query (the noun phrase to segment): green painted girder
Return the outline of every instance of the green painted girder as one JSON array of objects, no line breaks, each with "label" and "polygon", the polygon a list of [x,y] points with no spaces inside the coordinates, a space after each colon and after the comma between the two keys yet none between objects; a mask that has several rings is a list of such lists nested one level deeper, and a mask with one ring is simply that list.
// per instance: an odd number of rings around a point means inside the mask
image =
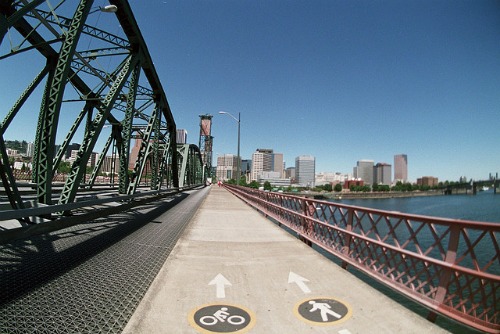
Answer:
[{"label": "green painted girder", "polygon": [[128,169],[130,158],[130,147],[132,131],[132,126],[136,101],[136,97],[140,74],[140,67],[138,64],[134,69],[131,75],[129,86],[129,91],[127,97],[127,106],[125,112],[125,116],[122,122],[122,128],[120,140],[117,145],[119,154],[119,194],[126,194],[129,183],[129,178]]},{"label": "green painted girder", "polygon": [[111,145],[115,139],[114,136],[114,132],[112,131],[107,140],[95,165],[91,174],[88,182],[87,183],[91,190],[94,185],[99,171],[102,166],[107,153],[108,152]]},{"label": "green painted girder", "polygon": [[133,69],[139,61],[139,54],[133,54],[128,59],[122,69],[102,103],[97,106],[97,113],[86,132],[84,138],[71,169],[70,173],[66,181],[59,199],[59,204],[66,204],[73,201],[86,169],[86,164],[89,159],[98,137],[111,110],[115,101],[120,93],[123,86]]},{"label": "green painted girder", "polygon": [[1,44],[5,35],[10,27],[11,27],[21,19],[33,9],[45,1],[46,0],[34,0],[29,3],[25,4],[21,9],[16,11],[13,6],[14,2],[13,0],[3,0],[0,6],[0,44]]},{"label": "green painted girder", "polygon": [[144,132],[137,158],[135,162],[133,171],[132,172],[132,177],[129,183],[127,193],[131,194],[135,193],[144,172],[148,157],[152,149],[153,132],[155,128],[155,123],[158,121],[159,107],[160,106],[156,105],[146,128]]},{"label": "green painted girder", "polygon": [[46,97],[46,103],[42,106],[44,110],[42,112],[44,117],[41,121],[42,125],[38,145],[38,169],[37,198],[39,203],[51,204],[54,150],[58,124],[63,96],[69,73],[71,64],[85,20],[90,10],[93,1],[81,0],[74,14],[71,24],[65,33],[65,37],[59,53],[53,77],[47,82],[48,88]]},{"label": "green painted girder", "polygon": [[179,178],[179,187],[183,187],[196,185],[203,184],[204,182],[203,164],[201,158],[201,154],[199,149],[196,145],[190,144],[178,144],[177,147]]},{"label": "green painted girder", "polygon": [[53,163],[53,174],[55,174],[57,168],[66,152],[67,149],[74,136],[75,133],[83,120],[85,116],[89,115],[92,111],[93,107],[93,103],[88,101],[87,101],[84,107],[72,125],[59,149],[59,150]]}]

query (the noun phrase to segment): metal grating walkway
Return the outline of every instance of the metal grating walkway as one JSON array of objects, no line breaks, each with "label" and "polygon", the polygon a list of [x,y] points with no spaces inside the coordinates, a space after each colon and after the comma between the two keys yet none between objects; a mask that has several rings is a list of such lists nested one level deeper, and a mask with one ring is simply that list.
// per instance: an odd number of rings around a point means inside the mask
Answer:
[{"label": "metal grating walkway", "polygon": [[182,194],[130,211],[27,240],[21,240],[0,246],[0,333],[120,333],[126,324],[188,223],[210,189],[206,188],[189,194]]}]

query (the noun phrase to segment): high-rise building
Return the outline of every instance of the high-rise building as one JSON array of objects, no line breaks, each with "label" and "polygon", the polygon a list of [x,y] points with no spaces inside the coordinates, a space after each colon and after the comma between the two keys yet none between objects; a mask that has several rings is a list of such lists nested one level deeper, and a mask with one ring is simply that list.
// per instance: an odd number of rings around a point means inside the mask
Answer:
[{"label": "high-rise building", "polygon": [[79,150],[81,145],[77,143],[73,143],[69,145],[68,145],[65,153],[65,157],[66,159],[70,159],[72,156],[72,151],[77,151]]},{"label": "high-rise building", "polygon": [[267,172],[274,171],[274,159],[273,154],[274,154],[272,149],[258,149],[253,153],[252,157],[251,180],[256,181],[259,179],[259,175],[263,172]]},{"label": "high-rise building", "polygon": [[407,155],[405,154],[394,155],[394,183],[398,182],[396,181],[407,182],[408,180],[408,162]]},{"label": "high-rise building", "polygon": [[284,161],[283,154],[281,153],[273,153],[272,158],[273,156],[273,171],[279,173],[279,178],[284,178]]},{"label": "high-rise building", "polygon": [[354,173],[356,178],[361,179],[364,181],[364,185],[370,186],[371,187],[373,185],[374,181],[374,161],[372,160],[359,160],[361,161],[357,161],[357,165],[354,169]]},{"label": "high-rise building", "polygon": [[34,153],[35,147],[34,143],[31,142],[27,144],[26,156],[27,155],[29,157],[33,157]]},{"label": "high-rise building", "polygon": [[238,160],[236,155],[230,154],[225,154],[217,157],[217,161],[216,176],[218,180],[226,181],[231,179],[235,179],[237,172],[237,162]]},{"label": "high-rise building", "polygon": [[187,130],[183,129],[177,129],[176,138],[177,145],[178,144],[186,144],[187,142],[187,134],[188,136]]},{"label": "high-rise building", "polygon": [[315,179],[315,157],[308,155],[302,155],[295,158],[295,164],[296,180],[299,185],[302,186],[314,187]]},{"label": "high-rise building", "polygon": [[374,172],[374,177],[375,181],[377,184],[386,185],[391,185],[392,179],[392,167],[390,164],[384,163],[378,163],[375,165]]}]

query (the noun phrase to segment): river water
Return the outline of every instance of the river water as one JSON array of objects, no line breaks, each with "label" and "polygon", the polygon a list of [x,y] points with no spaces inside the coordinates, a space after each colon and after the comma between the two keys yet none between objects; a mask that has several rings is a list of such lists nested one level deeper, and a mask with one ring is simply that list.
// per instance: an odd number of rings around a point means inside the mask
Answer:
[{"label": "river water", "polygon": [[495,222],[500,223],[500,192],[494,195],[492,190],[479,192],[475,195],[428,196],[418,197],[375,199],[352,199],[334,200],[333,202],[351,205],[390,211],[398,211],[402,213],[409,213],[421,215],[487,222]]}]

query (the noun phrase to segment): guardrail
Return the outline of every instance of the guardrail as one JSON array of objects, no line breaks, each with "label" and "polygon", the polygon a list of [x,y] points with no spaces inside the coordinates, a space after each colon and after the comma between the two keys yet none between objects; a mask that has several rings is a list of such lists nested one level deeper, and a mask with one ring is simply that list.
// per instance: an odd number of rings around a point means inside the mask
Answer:
[{"label": "guardrail", "polygon": [[[176,188],[161,190],[152,190],[140,191],[130,195],[120,195],[115,193],[87,192],[77,198],[77,201],[66,204],[60,204],[36,206],[36,202],[33,207],[14,210],[0,210],[0,244],[6,242],[16,239],[29,237],[33,235],[46,233],[61,229],[101,217],[113,214],[152,202],[166,197],[175,196],[189,190],[204,186],[204,184],[199,184],[180,188]],[[14,225],[6,228],[1,225],[5,221],[18,221]]]},{"label": "guardrail", "polygon": [[438,218],[351,206],[272,192],[266,192],[248,188],[225,185],[228,190],[255,208],[297,233],[300,239],[310,245],[314,244],[341,259],[345,269],[350,265],[431,310],[427,319],[434,321],[438,313],[474,328],[489,333],[500,333],[500,255],[499,240],[500,224]]}]

